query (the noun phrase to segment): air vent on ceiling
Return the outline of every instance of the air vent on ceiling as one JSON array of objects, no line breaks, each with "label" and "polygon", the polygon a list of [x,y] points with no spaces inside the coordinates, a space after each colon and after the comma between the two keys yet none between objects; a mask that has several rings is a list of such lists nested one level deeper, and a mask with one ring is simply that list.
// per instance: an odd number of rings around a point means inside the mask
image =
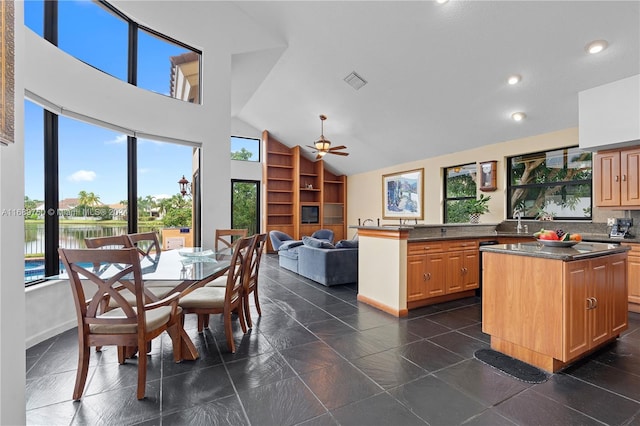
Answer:
[{"label": "air vent on ceiling", "polygon": [[344,78],[344,81],[347,83],[356,90],[358,90],[368,83],[367,82],[366,80],[365,80],[359,75],[354,71]]}]

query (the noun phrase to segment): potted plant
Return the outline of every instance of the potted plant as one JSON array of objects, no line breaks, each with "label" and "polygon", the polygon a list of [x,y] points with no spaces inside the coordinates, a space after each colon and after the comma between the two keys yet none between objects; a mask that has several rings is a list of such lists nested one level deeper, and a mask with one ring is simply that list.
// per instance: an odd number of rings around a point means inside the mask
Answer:
[{"label": "potted plant", "polygon": [[466,209],[469,216],[469,223],[479,223],[480,214],[481,215],[489,212],[488,203],[492,196],[486,196],[485,194],[481,194],[479,198],[472,200],[468,200]]}]

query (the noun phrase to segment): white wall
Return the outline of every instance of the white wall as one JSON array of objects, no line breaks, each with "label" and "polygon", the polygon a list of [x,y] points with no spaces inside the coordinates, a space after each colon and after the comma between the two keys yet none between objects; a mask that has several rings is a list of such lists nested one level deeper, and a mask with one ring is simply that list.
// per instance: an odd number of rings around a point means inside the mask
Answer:
[{"label": "white wall", "polygon": [[[25,310],[23,265],[24,261],[23,249],[24,245],[24,224],[22,216],[10,214],[0,214],[0,424],[5,425],[25,424],[25,372],[26,368],[25,349],[25,330],[23,325],[27,314]],[[0,146],[0,212],[12,209],[22,209],[24,205],[24,153],[23,149],[24,131],[23,127],[24,107],[22,96],[24,89],[23,39],[24,35],[23,16],[23,3],[15,1],[15,143],[8,146]],[[29,315],[37,315],[39,310],[46,308],[41,306],[30,311]]]},{"label": "white wall", "polygon": [[[481,223],[498,223],[506,219],[506,157],[531,152],[536,152],[561,147],[574,146],[578,144],[578,128],[572,128],[546,134],[499,143],[479,148],[442,156],[420,160],[370,172],[349,176],[347,191],[348,204],[347,221],[348,225],[357,225],[359,219],[372,218],[376,222],[379,217],[381,224],[393,224],[399,221],[382,220],[382,175],[411,169],[424,169],[424,220],[418,223],[437,224],[443,222],[443,168],[454,165],[497,160],[497,191],[486,193],[492,197],[489,204],[490,212],[481,217]],[[350,235],[355,232],[350,230]]]}]

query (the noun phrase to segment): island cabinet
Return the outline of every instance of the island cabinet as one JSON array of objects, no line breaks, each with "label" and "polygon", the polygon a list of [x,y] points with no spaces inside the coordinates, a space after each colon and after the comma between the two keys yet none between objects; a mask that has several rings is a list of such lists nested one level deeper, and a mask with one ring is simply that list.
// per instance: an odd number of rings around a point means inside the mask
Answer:
[{"label": "island cabinet", "polygon": [[[549,257],[541,257],[483,251],[483,331],[491,336],[491,348],[548,371],[555,372],[588,353],[613,340],[627,328],[627,252],[608,253],[606,244],[601,244],[604,254],[593,257],[567,260],[551,258],[566,248],[548,252]],[[531,254],[545,249],[534,248],[535,244],[530,244]]]},{"label": "island cabinet", "polygon": [[605,151],[598,152],[594,157],[593,164],[593,173],[595,205],[601,207],[640,208],[640,146],[635,148]]},{"label": "island cabinet", "polygon": [[623,244],[631,248],[628,254],[628,310],[634,312],[640,313],[640,244],[630,243]]},{"label": "island cabinet", "polygon": [[421,306],[474,295],[479,285],[479,256],[477,240],[456,240],[454,241],[416,242],[408,242],[407,265],[407,304],[409,309]]}]

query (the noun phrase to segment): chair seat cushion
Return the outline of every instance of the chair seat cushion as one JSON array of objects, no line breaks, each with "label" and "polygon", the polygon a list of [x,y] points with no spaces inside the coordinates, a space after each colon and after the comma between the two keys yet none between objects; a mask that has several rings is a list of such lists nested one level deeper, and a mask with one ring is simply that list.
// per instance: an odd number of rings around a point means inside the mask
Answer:
[{"label": "chair seat cushion", "polygon": [[[145,316],[146,322],[146,330],[151,331],[161,327],[169,321],[171,312],[171,306],[163,306],[158,308],[147,311]],[[136,334],[138,330],[137,322],[136,324],[94,324],[90,325],[90,332],[94,334]],[[121,308],[116,308],[98,316],[98,318],[124,318],[126,316]]]},{"label": "chair seat cushion", "polygon": [[[160,299],[164,298],[174,287],[158,287],[160,286],[152,287],[147,287],[145,282],[145,286],[148,291]],[[125,290],[119,292],[130,305],[135,305],[136,303],[135,295],[131,291]],[[120,307],[114,297],[109,299],[108,307],[111,309]]]},{"label": "chair seat cushion", "polygon": [[228,277],[227,275],[223,275],[206,284],[204,287],[226,287]]},{"label": "chair seat cushion", "polygon": [[179,299],[179,305],[185,309],[222,309],[224,306],[226,287],[209,287],[205,286],[197,289]]}]

